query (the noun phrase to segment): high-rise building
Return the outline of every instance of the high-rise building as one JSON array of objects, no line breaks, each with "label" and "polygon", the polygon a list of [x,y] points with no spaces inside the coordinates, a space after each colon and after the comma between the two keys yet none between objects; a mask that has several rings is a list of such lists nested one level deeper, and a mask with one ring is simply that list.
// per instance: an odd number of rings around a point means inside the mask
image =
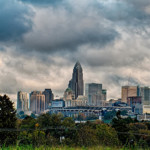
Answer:
[{"label": "high-rise building", "polygon": [[122,89],[121,98],[122,96],[122,102],[123,102],[127,103],[128,97],[140,96],[138,90],[138,86],[123,86]]},{"label": "high-rise building", "polygon": [[46,90],[42,93],[45,95],[45,109],[48,109],[50,103],[51,103],[54,98],[54,96],[51,89],[44,89]]},{"label": "high-rise building", "polygon": [[44,112],[45,108],[45,95],[41,93],[43,92],[40,91],[34,91],[30,93],[30,111],[31,111],[36,114],[40,114],[40,113]]},{"label": "high-rise building", "polygon": [[140,93],[141,98],[142,96],[142,101],[143,105],[150,105],[150,87],[140,87],[140,91],[139,89]]},{"label": "high-rise building", "polygon": [[88,83],[87,85],[86,83],[85,90],[85,95],[87,96],[88,100],[88,105],[93,106],[100,106],[102,105],[105,100],[106,102],[106,96],[107,98],[106,94],[107,96],[107,91],[103,89],[102,88],[102,84],[92,83]]},{"label": "high-rise building", "polygon": [[79,95],[83,95],[84,88],[83,73],[81,65],[79,62],[77,62],[74,67],[73,71],[72,78],[69,83],[68,87],[74,92],[75,98],[76,100]]},{"label": "high-rise building", "polygon": [[28,111],[28,98],[27,93],[20,91],[19,91],[17,95],[17,112],[24,111]]}]

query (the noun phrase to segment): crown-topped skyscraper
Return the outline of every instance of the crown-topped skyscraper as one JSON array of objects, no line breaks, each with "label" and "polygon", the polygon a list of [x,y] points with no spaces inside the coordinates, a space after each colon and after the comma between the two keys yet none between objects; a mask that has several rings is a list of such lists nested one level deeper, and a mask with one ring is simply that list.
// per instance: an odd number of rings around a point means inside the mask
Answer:
[{"label": "crown-topped skyscraper", "polygon": [[69,86],[70,90],[71,88],[75,96],[75,100],[79,95],[83,95],[84,87],[83,74],[81,64],[80,65],[79,61],[77,61],[74,67],[73,71],[72,78],[69,83],[68,88]]}]

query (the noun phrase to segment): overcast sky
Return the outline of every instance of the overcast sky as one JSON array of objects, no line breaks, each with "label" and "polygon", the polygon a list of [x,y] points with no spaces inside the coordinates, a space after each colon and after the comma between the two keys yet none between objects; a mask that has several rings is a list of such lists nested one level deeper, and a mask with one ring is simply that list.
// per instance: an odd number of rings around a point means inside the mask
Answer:
[{"label": "overcast sky", "polygon": [[0,0],[0,92],[1,94],[5,93],[16,99],[17,91],[21,90],[26,92],[30,92],[34,90],[43,90],[46,88],[51,88],[55,95],[62,96],[72,75],[72,71],[76,61],[80,61],[83,69],[84,78],[84,82],[91,82],[102,83],[104,88],[107,89],[108,99],[121,97],[121,86],[128,85],[135,85],[150,86],[150,0]]}]

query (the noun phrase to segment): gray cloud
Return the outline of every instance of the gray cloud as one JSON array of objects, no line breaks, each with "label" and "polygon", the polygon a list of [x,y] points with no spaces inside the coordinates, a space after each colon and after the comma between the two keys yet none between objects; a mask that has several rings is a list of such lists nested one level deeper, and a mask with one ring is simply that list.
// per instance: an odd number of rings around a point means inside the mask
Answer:
[{"label": "gray cloud", "polygon": [[100,4],[100,8],[99,10],[101,14],[110,20],[114,21],[123,22],[130,26],[131,25],[135,25],[137,24],[136,23],[140,21],[144,21],[145,22],[139,22],[141,23],[136,26],[140,25],[139,26],[147,21],[149,22],[150,15],[148,14],[142,9],[140,9],[140,7],[142,8],[142,6],[145,7],[145,4],[142,0],[141,2],[138,6],[137,3],[139,2],[133,1],[135,0],[127,1],[115,0],[108,3],[102,3]]},{"label": "gray cloud", "polygon": [[15,0],[11,0],[3,1],[4,0],[0,1],[0,21],[1,19],[0,28],[0,41],[15,41],[20,39],[24,33],[28,32],[31,29],[32,25],[31,21],[28,16],[32,12],[29,12],[29,8],[26,6],[20,3],[19,3]]}]

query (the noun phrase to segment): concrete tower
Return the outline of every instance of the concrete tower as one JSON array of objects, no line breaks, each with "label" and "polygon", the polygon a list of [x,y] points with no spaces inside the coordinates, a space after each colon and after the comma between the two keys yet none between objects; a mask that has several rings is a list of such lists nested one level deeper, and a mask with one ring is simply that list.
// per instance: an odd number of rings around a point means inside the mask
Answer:
[{"label": "concrete tower", "polygon": [[40,114],[40,113],[44,112],[45,108],[45,95],[41,93],[43,92],[40,91],[34,91],[30,93],[30,111],[31,111],[36,114]]},{"label": "concrete tower", "polygon": [[76,99],[79,95],[83,95],[84,87],[83,75],[82,68],[79,62],[77,62],[74,67],[73,71],[72,78],[69,83],[68,87],[74,92],[75,98]]},{"label": "concrete tower", "polygon": [[17,95],[17,112],[23,111],[27,111],[28,109],[28,98],[27,93],[20,91],[19,91]]}]

